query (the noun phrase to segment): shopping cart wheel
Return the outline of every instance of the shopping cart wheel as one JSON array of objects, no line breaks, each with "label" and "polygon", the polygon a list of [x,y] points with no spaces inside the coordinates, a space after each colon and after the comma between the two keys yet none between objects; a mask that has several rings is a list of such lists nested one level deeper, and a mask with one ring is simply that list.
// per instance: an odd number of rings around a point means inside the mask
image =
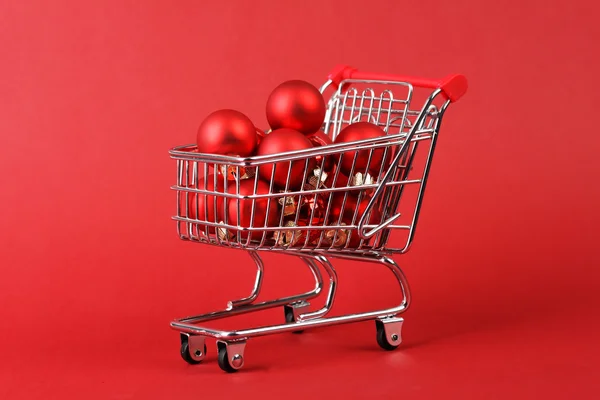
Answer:
[{"label": "shopping cart wheel", "polygon": [[[285,305],[284,308],[285,319],[286,323],[295,323],[296,321],[297,308],[295,309],[294,305]],[[300,334],[304,332],[304,330],[296,330],[291,332],[294,334]]]},{"label": "shopping cart wheel", "polygon": [[[181,333],[181,342],[180,353],[183,360],[192,365],[198,364],[202,362],[206,355],[207,349],[206,345],[204,341],[204,337],[191,336]],[[190,341],[192,342],[190,345]]]},{"label": "shopping cart wheel", "polygon": [[395,349],[402,343],[401,332],[403,320],[402,318],[390,317],[392,318],[379,319],[375,320],[377,332],[377,342],[382,349],[390,351]]},{"label": "shopping cart wheel", "polygon": [[224,371],[230,373],[235,372],[244,366],[244,355],[245,341],[229,342],[217,341],[218,353],[218,366]]}]

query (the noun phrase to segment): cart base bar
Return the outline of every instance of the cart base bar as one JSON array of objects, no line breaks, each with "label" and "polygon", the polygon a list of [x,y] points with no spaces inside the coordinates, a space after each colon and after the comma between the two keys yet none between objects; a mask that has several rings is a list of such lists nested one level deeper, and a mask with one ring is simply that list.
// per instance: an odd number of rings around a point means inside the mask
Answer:
[{"label": "cart base bar", "polygon": [[[338,257],[365,262],[381,263],[392,271],[400,287],[402,299],[399,305],[387,309],[330,317],[325,316],[331,311],[335,298],[337,283],[337,274],[334,267],[327,258],[319,254],[291,254],[301,257],[311,271],[315,280],[315,289],[305,293],[254,304],[262,286],[263,264],[259,255],[251,250],[250,254],[257,266],[257,274],[254,288],[250,296],[240,300],[230,301],[226,309],[195,316],[187,317],[171,322],[171,327],[180,332],[181,346],[180,352],[183,359],[190,364],[197,364],[204,360],[206,353],[206,337],[217,338],[218,364],[225,372],[235,372],[244,365],[244,351],[246,343],[249,338],[287,332],[300,332],[306,329],[370,320],[376,320],[377,342],[383,349],[392,350],[398,347],[402,341],[401,332],[403,319],[396,316],[407,310],[411,301],[410,292],[405,275],[400,268],[391,258],[383,256],[363,256],[342,255]],[[196,324],[201,322],[215,320],[239,314],[248,313],[272,308],[284,306],[285,323],[230,331],[207,328]],[[324,269],[329,279],[329,287],[324,306],[320,309],[311,312],[307,311],[310,304],[307,300],[317,297],[323,288],[323,280],[318,264]]]}]

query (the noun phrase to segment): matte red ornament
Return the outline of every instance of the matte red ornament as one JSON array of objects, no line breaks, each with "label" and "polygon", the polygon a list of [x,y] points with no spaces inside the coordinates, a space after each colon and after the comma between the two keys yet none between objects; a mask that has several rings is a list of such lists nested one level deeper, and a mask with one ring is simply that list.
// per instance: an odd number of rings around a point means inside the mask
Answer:
[{"label": "matte red ornament", "polygon": [[[315,147],[329,145],[333,143],[330,137],[322,131],[318,131],[314,133],[307,135],[307,137]],[[321,168],[322,163],[323,165],[323,170],[327,172],[333,168],[334,164],[334,156],[330,155],[325,156],[321,155],[316,157],[315,156],[316,164],[317,168]]]},{"label": "matte red ornament", "polygon": [[321,128],[325,117],[325,102],[322,95],[316,87],[306,81],[298,80],[291,80],[283,83],[276,87],[269,96],[266,107],[266,113],[269,124],[273,130],[284,128],[293,129],[305,134],[313,133]]},{"label": "matte red ornament", "polygon": [[[272,155],[284,152],[313,148],[312,144],[308,138],[299,132],[294,130],[282,128],[283,129],[274,130],[263,139],[257,151],[257,155],[261,156],[266,155]],[[283,161],[258,166],[259,174],[261,178],[268,182],[271,180],[273,168],[275,168],[274,183],[279,188],[285,188],[290,168],[290,161]],[[288,189],[293,190],[301,188],[303,184],[305,163],[305,159],[301,159],[292,162],[291,170]],[[316,163],[314,158],[308,159],[308,173],[312,172]]]},{"label": "matte red ornament", "polygon": [[[276,198],[272,198],[269,205],[269,198],[254,199],[254,206],[253,199],[236,199],[230,198],[227,206],[228,214],[228,224],[232,225],[236,225],[247,228],[251,227],[251,218],[254,208],[254,219],[252,222],[252,227],[263,227],[267,222],[267,226],[277,226],[279,221],[278,203]],[[254,192],[255,179],[248,179],[240,181],[238,193],[235,183],[228,188],[228,193],[233,194],[238,194],[244,196],[249,196],[254,194],[269,194],[269,184],[259,180],[257,186],[256,193]],[[251,235],[251,239],[261,239],[262,233],[255,232]],[[242,232],[241,236],[244,240],[248,237],[248,232]],[[234,238],[237,238],[237,232],[235,232]],[[239,206],[239,219],[238,216],[238,204]]]},{"label": "matte red ornament", "polygon": [[[217,195],[196,193],[197,192],[188,192],[188,209],[187,218],[209,222],[218,223],[223,219],[225,204],[225,197]],[[217,175],[215,187],[215,176],[211,173],[207,178],[205,187],[204,179],[199,179],[197,189],[211,191],[218,193],[225,193],[223,180],[223,176]],[[185,215],[185,199],[186,195],[185,192],[181,192],[181,215]],[[216,228],[209,226],[209,233],[214,233]],[[198,224],[200,230],[204,230],[206,225]],[[189,184],[189,188],[196,188],[196,184]]]},{"label": "matte red ornament", "polygon": [[257,131],[251,120],[245,115],[239,111],[227,109],[212,112],[200,125],[197,134],[197,144],[198,152],[205,153],[238,156],[244,157],[253,155],[257,145]]},{"label": "matte red ornament", "polygon": [[[365,172],[369,159],[369,155],[372,150],[373,152],[369,165],[369,171],[373,172],[377,174],[381,166],[384,154],[384,148],[378,148],[376,149],[368,149],[356,151],[348,151],[344,153],[341,163],[339,164],[341,171],[350,176],[350,174],[356,153],[356,161],[354,173],[361,172]],[[339,133],[335,140],[335,143],[346,143],[361,140],[371,139],[385,136],[385,132],[377,126],[368,122],[357,122],[346,127]]]}]

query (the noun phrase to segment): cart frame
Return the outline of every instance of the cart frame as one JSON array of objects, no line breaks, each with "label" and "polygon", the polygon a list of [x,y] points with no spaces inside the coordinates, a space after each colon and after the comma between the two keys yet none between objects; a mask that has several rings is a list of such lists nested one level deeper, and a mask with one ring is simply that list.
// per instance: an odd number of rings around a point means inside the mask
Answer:
[{"label": "cart frame", "polygon": [[[190,364],[200,363],[206,356],[206,338],[217,339],[218,365],[226,372],[238,371],[244,364],[244,350],[248,338],[286,332],[299,332],[311,328],[369,320],[376,320],[377,342],[383,349],[392,350],[400,346],[403,320],[399,315],[407,310],[411,301],[410,289],[404,272],[391,257],[408,251],[414,237],[442,118],[449,104],[459,99],[466,92],[467,82],[463,75],[452,75],[442,80],[437,80],[367,73],[345,66],[338,66],[331,72],[326,83],[319,89],[323,94],[329,87],[335,90],[328,102],[323,131],[334,139],[343,126],[364,118],[383,127],[387,137],[331,145],[276,155],[244,158],[197,153],[194,145],[180,146],[169,151],[172,158],[177,160],[177,184],[171,188],[177,192],[178,202],[176,221],[179,235],[182,240],[246,250],[255,263],[257,270],[252,291],[248,296],[228,302],[225,309],[171,321],[171,327],[180,332],[181,356]],[[372,182],[364,181],[355,186],[302,188],[277,192],[271,183],[268,193],[254,193],[250,195],[240,195],[238,180],[233,194],[223,194],[198,185],[198,177],[203,174],[206,183],[211,165],[215,171],[224,164],[239,176],[245,171],[285,162],[305,162],[304,181],[309,177],[308,158],[319,156],[343,157],[351,150],[369,151],[369,163],[374,152],[380,149],[391,161],[388,168],[384,163]],[[351,191],[369,203],[362,214],[356,208],[351,224],[342,224],[338,221],[320,226],[285,226],[282,210],[279,226],[254,226],[254,208],[249,226],[209,218],[197,219],[200,210],[196,204],[195,217],[190,217],[189,196],[214,196],[215,208],[219,201],[252,201],[252,206],[261,199],[277,201],[322,196],[326,199],[326,221],[331,208],[331,199],[337,193],[344,194],[344,202]],[[337,273],[329,258],[382,264],[391,271],[400,289],[401,297],[398,305],[386,309],[336,316],[328,316],[334,304],[338,282]],[[261,250],[299,257],[306,265],[314,277],[314,289],[303,293],[256,303],[262,287],[264,264],[260,255]],[[228,330],[211,329],[197,324],[227,317],[283,306],[286,323],[244,329]],[[404,214],[397,211],[405,188],[413,185],[417,187],[415,203],[408,214],[408,224],[395,223]],[[378,98],[372,88],[366,88],[360,94],[353,86],[370,85],[403,88],[405,95],[398,100],[390,89],[384,90]],[[423,142],[430,142],[418,179],[411,178],[416,155]],[[432,90],[420,110],[410,110],[414,88]],[[321,271],[325,272],[328,283],[323,307],[309,311],[309,301],[321,295],[325,285]],[[405,231],[406,239],[401,247],[387,247],[392,231]],[[277,235],[285,232],[302,235],[303,239],[292,245],[280,243]],[[347,232],[348,238],[344,246],[334,246],[339,232]],[[359,237],[358,246],[349,246],[351,234]],[[309,241],[310,232],[319,232],[319,240]],[[332,240],[324,240],[326,229],[335,234]],[[379,220],[371,218],[374,210],[379,210]],[[441,99],[440,106],[433,103]]]}]

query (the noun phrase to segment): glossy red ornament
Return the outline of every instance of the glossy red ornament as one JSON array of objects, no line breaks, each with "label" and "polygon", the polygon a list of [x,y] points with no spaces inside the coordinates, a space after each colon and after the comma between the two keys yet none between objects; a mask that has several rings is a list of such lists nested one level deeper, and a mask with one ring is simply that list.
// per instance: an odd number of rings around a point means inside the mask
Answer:
[{"label": "glossy red ornament", "polygon": [[266,113],[269,124],[273,130],[284,128],[293,129],[305,134],[313,133],[320,129],[324,121],[325,115],[325,102],[322,95],[316,87],[306,81],[298,80],[290,80],[279,85],[273,90],[268,99],[266,107]]},{"label": "glossy red ornament", "polygon": [[[313,219],[313,224],[319,224],[315,221],[322,221],[330,199],[336,193],[332,192],[320,192],[318,193],[306,195],[302,197],[302,202],[301,215],[305,217],[312,215]],[[304,185],[304,190],[314,190],[338,187],[346,187],[349,181],[348,178],[340,172],[335,180],[336,167],[334,165],[333,170],[322,175],[322,173],[316,174],[310,177]],[[314,208],[314,214],[310,214]]]},{"label": "glossy red ornament", "polygon": [[[257,151],[257,155],[272,155],[284,152],[313,148],[312,144],[309,139],[298,131],[282,128],[283,129],[274,130],[263,139]],[[275,168],[274,183],[279,188],[285,188],[290,167],[290,161],[282,161],[259,166],[259,174],[261,178],[268,182],[271,180],[273,168]],[[288,190],[295,190],[302,187],[304,179],[305,160],[301,159],[292,162],[291,170]],[[315,159],[311,158],[308,162],[308,173],[312,172],[315,166]]]},{"label": "glossy red ornament", "polygon": [[[358,225],[360,219],[365,212],[370,200],[369,196],[362,196],[360,203],[358,200],[359,195],[348,194],[344,204],[344,193],[340,192],[334,195],[332,199],[332,203],[328,220],[328,225],[337,225],[341,215],[341,222],[347,225]],[[376,225],[381,223],[381,214],[376,207],[373,208],[367,221],[368,224]],[[356,229],[352,229],[349,241],[349,247],[357,247],[360,243],[361,240]],[[353,220],[357,209],[356,219]],[[365,240],[365,244],[369,242],[369,240]]]},{"label": "glossy red ornament", "polygon": [[[308,224],[315,226],[322,226],[324,221],[324,215],[326,210],[324,207],[325,203],[320,200],[324,198],[318,195],[316,200],[310,200],[308,204],[303,207],[300,216],[301,220]],[[312,212],[314,207],[314,213]]]},{"label": "glossy red ornament", "polygon": [[227,109],[212,112],[200,125],[197,134],[197,144],[198,152],[216,154],[238,156],[245,157],[253,154],[257,145],[257,131],[251,120],[245,115],[238,111]]},{"label": "glossy red ornament", "polygon": [[[368,149],[356,151],[348,151],[344,153],[340,166],[341,171],[348,175],[350,174],[356,153],[356,161],[354,173],[360,172],[364,173],[368,163],[371,150],[373,151],[368,170],[376,174],[379,172],[384,154],[384,148],[379,148],[375,149]],[[335,140],[335,143],[346,143],[361,140],[371,139],[385,136],[385,132],[377,126],[368,122],[357,122],[346,127],[339,133]]]},{"label": "glossy red ornament", "polygon": [[[203,194],[194,192],[188,192],[188,210],[187,217],[196,220],[218,223],[222,221],[224,213],[225,204],[223,196],[207,194]],[[225,193],[224,187],[223,176],[217,175],[216,179],[216,187],[215,184],[215,175],[209,174],[205,187],[204,179],[199,179],[197,189],[211,191],[217,193]],[[181,215],[185,216],[186,212],[185,205],[186,192],[181,192],[180,196],[181,211]],[[215,228],[210,225],[209,232],[215,233]],[[204,230],[206,225],[198,224],[200,230]],[[189,188],[196,188],[196,184],[189,184]]]},{"label": "glossy red ornament", "polygon": [[[228,217],[228,224],[232,225],[236,225],[247,228],[251,227],[251,217],[254,209],[254,219],[252,222],[252,227],[263,227],[267,222],[267,226],[277,226],[279,221],[278,201],[273,197],[269,203],[268,198],[254,199],[254,207],[252,199],[235,199],[231,198],[228,203],[227,207]],[[235,183],[228,188],[228,193],[245,196],[249,196],[254,194],[255,179],[248,179],[240,181],[238,193]],[[259,180],[257,185],[256,194],[269,194],[269,184]],[[253,232],[252,239],[261,239],[262,233]],[[248,236],[248,232],[242,232],[241,237],[245,240]],[[237,232],[234,232],[234,241],[237,237]],[[238,204],[239,206],[239,219],[238,216]]]},{"label": "glossy red ornament", "polygon": [[344,174],[341,169],[336,178],[337,165],[334,167],[328,174],[324,184],[325,187],[330,188],[336,187],[337,188],[344,187],[348,186],[349,180],[348,176]]},{"label": "glossy red ornament", "polygon": [[[315,147],[322,146],[331,145],[333,142],[329,136],[322,131],[318,131],[314,133],[307,135],[307,137]],[[320,156],[315,157],[316,163],[316,168],[320,168],[323,163],[323,170],[327,172],[333,168],[334,164],[334,157],[336,156],[328,155],[324,156],[320,155]]]}]

